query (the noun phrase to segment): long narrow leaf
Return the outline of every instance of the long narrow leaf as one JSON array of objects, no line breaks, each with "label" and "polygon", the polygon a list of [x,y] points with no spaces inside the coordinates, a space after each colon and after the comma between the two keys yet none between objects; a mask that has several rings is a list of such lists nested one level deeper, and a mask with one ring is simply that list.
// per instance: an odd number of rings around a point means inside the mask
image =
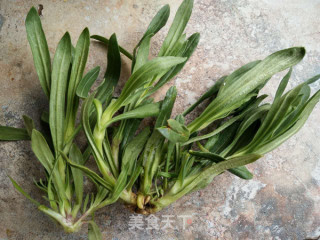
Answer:
[{"label": "long narrow leaf", "polygon": [[29,12],[27,16],[25,24],[26,28],[27,36],[31,49],[34,61],[34,63],[39,79],[41,85],[44,92],[49,99],[50,94],[51,78],[51,63],[49,51],[45,35],[43,31],[41,22],[37,11],[33,6]]},{"label": "long narrow leaf", "polygon": [[[202,182],[212,178],[227,170],[228,169],[235,168],[241,166],[246,165],[255,161],[260,158],[261,158],[261,155],[257,154],[248,154],[248,155],[230,158],[225,161],[215,164],[212,166],[203,171],[195,178],[191,176],[189,177],[193,180],[186,179],[185,182],[186,182],[185,186],[179,187],[179,191],[175,193],[175,197],[177,198],[182,196],[188,193],[198,187],[198,185]],[[170,193],[167,195],[169,196],[172,194]]]},{"label": "long narrow leaf", "polygon": [[30,137],[27,130],[22,128],[17,128],[5,126],[0,126],[0,140],[7,141],[11,141],[26,140],[30,140]]},{"label": "long narrow leaf", "polygon": [[147,140],[148,140],[150,134],[150,130],[149,128],[145,128],[142,132],[131,140],[125,148],[122,160],[122,166],[128,165],[128,169],[129,173],[131,173],[133,169],[132,169],[136,160],[143,149]]},{"label": "long narrow leaf", "polygon": [[208,126],[211,122],[224,116],[239,106],[238,103],[243,100],[258,87],[264,84],[271,76],[296,64],[305,56],[305,48],[297,47],[283,50],[273,53],[244,74],[235,82],[213,101],[210,104],[201,115],[190,124],[188,126],[191,133],[198,131]]},{"label": "long narrow leaf", "polygon": [[150,42],[150,38],[158,32],[166,23],[169,17],[170,12],[170,8],[169,5],[165,5],[159,10],[150,23],[146,31],[141,39],[134,49],[133,53],[132,62],[132,72],[134,72],[134,69],[137,69],[136,62],[138,57],[136,55],[136,50],[144,41],[146,44],[145,38],[149,37],[149,40],[146,41]]},{"label": "long narrow leaf", "polygon": [[233,73],[226,77],[224,83],[219,90],[219,95],[221,94],[229,87],[234,83],[245,73],[257,65],[257,64],[261,62],[261,60],[256,60],[258,61],[249,62],[251,63],[246,64],[233,72]]},{"label": "long narrow leaf", "polygon": [[159,78],[163,75],[171,68],[187,60],[185,59],[187,58],[175,57],[159,57],[151,60],[141,67],[134,73],[131,76],[125,85],[118,100],[122,100],[122,101],[126,98],[128,98],[131,93],[145,84],[151,79],[155,76],[158,76]]},{"label": "long narrow leaf", "polygon": [[[207,159],[216,163],[223,162],[221,161],[226,161],[226,159],[216,154],[208,152],[194,151],[189,151],[190,154],[198,157]],[[228,169],[228,171],[241,178],[249,180],[250,178],[251,180],[253,176],[251,172],[244,166],[239,166],[239,167]]]},{"label": "long narrow leaf", "polygon": [[167,92],[165,97],[161,106],[161,109],[159,115],[155,124],[155,128],[158,128],[163,126],[166,125],[167,121],[170,117],[172,112],[173,106],[175,102],[177,94],[177,91],[175,87],[171,87]]},{"label": "long narrow leaf", "polygon": [[114,33],[110,38],[108,48],[108,53],[107,57],[108,63],[106,72],[104,76],[105,81],[104,82],[101,86],[99,86],[96,96],[96,98],[100,100],[103,104],[108,104],[111,99],[113,91],[117,84],[119,80],[121,71],[121,60],[119,48],[116,36]]},{"label": "long narrow leaf", "polygon": [[38,159],[45,168],[48,173],[51,174],[52,172],[52,179],[54,183],[55,187],[55,188],[58,192],[59,196],[63,197],[61,198],[66,198],[66,196],[65,189],[58,171],[57,168],[53,168],[54,166],[55,159],[45,139],[41,133],[35,129],[33,129],[32,134],[31,143],[32,149]]},{"label": "long narrow leaf", "polygon": [[148,60],[149,54],[150,42],[151,38],[153,35],[151,34],[147,36],[146,36],[141,43],[141,44],[139,47],[137,55],[135,59],[135,63],[134,65],[133,72],[138,69],[145,64]]},{"label": "long narrow leaf", "polygon": [[82,32],[78,40],[76,45],[74,58],[72,64],[71,74],[68,86],[67,100],[66,119],[66,127],[65,140],[69,138],[72,135],[75,128],[75,123],[78,106],[79,102],[79,98],[76,95],[76,91],[79,83],[83,76],[84,69],[87,61],[90,41],[89,29],[85,28]]},{"label": "long narrow leaf", "polygon": [[[83,175],[81,170],[75,168],[71,168],[73,178],[74,182],[75,191],[76,199],[76,203],[80,206],[82,202],[83,196]],[[71,147],[69,155],[70,155],[70,160],[78,164],[82,164],[83,160],[83,157],[81,152],[79,148],[74,144]]]},{"label": "long narrow leaf", "polygon": [[84,172],[93,182],[99,186],[100,185],[109,190],[110,191],[114,190],[113,189],[113,186],[93,171],[86,167],[75,163],[70,161],[67,157],[66,155],[61,152],[61,154],[65,161],[67,161],[71,166],[80,170]]},{"label": "long narrow leaf", "polygon": [[174,67],[162,77],[161,78],[155,85],[147,94],[146,97],[151,95],[157,91],[159,89],[165,84],[178,74],[182,69],[195,50],[199,42],[200,38],[200,34],[198,33],[194,33],[188,38],[186,47],[183,53],[182,53],[177,56],[185,57],[187,58],[185,62],[181,63]]},{"label": "long narrow leaf", "polygon": [[113,118],[108,123],[107,121],[107,125],[109,125],[113,123],[121,120],[130,119],[135,118],[133,119],[140,118],[153,117],[158,115],[160,111],[160,103],[150,103],[152,104],[147,104],[132,110],[119,115]]},{"label": "long narrow leaf", "polygon": [[76,93],[78,97],[84,98],[88,97],[88,94],[93,84],[96,80],[98,77],[100,71],[100,67],[98,66],[89,71],[82,79],[79,84],[77,88]]},{"label": "long narrow leaf", "polygon": [[170,8],[168,4],[167,4],[161,8],[153,18],[138,45],[139,47],[140,43],[144,40],[144,38],[150,35],[155,35],[166,23],[169,17],[170,13]]},{"label": "long narrow leaf", "polygon": [[10,180],[15,188],[29,200],[37,206],[40,206],[40,203],[32,198],[29,194],[24,191],[10,176],[7,176],[11,179]]},{"label": "long narrow leaf", "polygon": [[111,173],[109,168],[106,164],[104,160],[103,154],[99,149],[95,141],[91,128],[89,119],[90,115],[90,110],[92,106],[92,103],[94,99],[94,94],[91,94],[84,102],[82,108],[82,115],[81,113],[82,119],[82,125],[88,141],[93,154],[97,163],[99,169],[101,173],[102,173],[104,177],[109,183],[110,184],[114,183],[114,179],[111,177]]},{"label": "long narrow leaf", "polygon": [[191,15],[193,4],[193,0],[184,0],[182,4],[180,6],[176,14],[167,36],[164,41],[159,53],[159,56],[166,56],[167,53],[170,52],[177,40],[179,39],[183,32]]},{"label": "long narrow leaf", "polygon": [[55,54],[53,62],[52,75],[52,79],[50,97],[49,110],[49,123],[54,146],[56,153],[56,157],[61,149],[62,150],[64,144],[65,118],[65,100],[69,70],[70,65],[71,61],[71,40],[68,31],[62,38],[59,43]]},{"label": "long narrow leaf", "polygon": [[301,112],[300,116],[296,123],[293,126],[280,136],[274,139],[272,139],[261,147],[259,148],[258,153],[264,154],[271,151],[277,147],[292,136],[299,131],[307,120],[312,111],[315,106],[319,101],[320,97],[320,89],[307,103],[304,108]]}]

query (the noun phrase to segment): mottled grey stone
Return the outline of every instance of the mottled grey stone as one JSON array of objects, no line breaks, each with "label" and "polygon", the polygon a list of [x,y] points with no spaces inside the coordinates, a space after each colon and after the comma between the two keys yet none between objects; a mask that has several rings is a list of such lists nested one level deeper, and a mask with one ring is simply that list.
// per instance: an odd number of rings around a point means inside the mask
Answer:
[{"label": "mottled grey stone", "polygon": [[4,17],[0,14],[0,32],[1,30],[1,29],[3,25],[4,21]]}]

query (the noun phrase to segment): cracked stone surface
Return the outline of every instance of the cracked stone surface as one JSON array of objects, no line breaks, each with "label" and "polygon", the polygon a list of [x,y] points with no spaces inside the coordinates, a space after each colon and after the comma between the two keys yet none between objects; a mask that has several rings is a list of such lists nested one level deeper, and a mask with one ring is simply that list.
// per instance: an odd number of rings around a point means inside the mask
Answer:
[{"label": "cracked stone surface", "polygon": [[[215,178],[214,182],[205,189],[186,196],[167,208],[155,215],[160,221],[171,215],[175,229],[129,231],[129,222],[131,214],[124,206],[118,203],[100,210],[96,214],[96,220],[103,232],[103,239],[294,239],[317,238],[320,234],[320,104],[318,104],[306,124],[298,133],[280,147],[248,167],[255,175],[253,180],[245,181],[226,173]],[[260,0],[196,0],[194,6],[194,10],[187,29],[187,35],[200,31],[201,39],[198,48],[181,73],[157,94],[156,99],[162,98],[170,85],[178,86],[178,98],[174,109],[177,114],[193,102],[220,77],[251,61],[263,58],[277,50],[293,46],[306,46],[307,53],[303,61],[294,69],[292,78],[289,83],[290,88],[320,72],[320,24],[319,20],[320,2],[316,0]],[[74,44],[82,29],[87,26],[92,34],[100,34],[108,37],[115,31],[120,44],[131,51],[143,33],[152,17],[163,4],[170,3],[171,9],[170,23],[181,1],[150,0],[66,1],[54,1],[44,0],[40,2],[44,6],[42,22],[47,38],[51,57],[59,40],[66,30],[70,32]],[[32,5],[37,6],[38,1],[18,1],[0,0],[0,124],[19,127],[23,126],[21,115],[25,114],[35,119],[38,126],[40,113],[48,107],[46,98],[42,92],[33,64],[31,52],[27,42],[24,24],[25,16]],[[31,151],[30,142],[0,142],[0,239],[54,240],[59,239],[87,239],[87,231],[85,226],[79,233],[68,235],[13,188],[7,176],[12,176],[29,193],[35,198],[41,201],[42,195],[32,182],[45,174]],[[106,49],[99,44],[92,42],[87,66],[87,70],[97,65],[106,68]],[[167,31],[168,25],[156,35],[152,43],[152,55],[156,54]],[[269,100],[273,98],[282,73],[274,77],[263,90],[270,95]],[[123,57],[121,84],[128,78],[129,62]],[[313,90],[319,89],[319,83],[312,85]],[[183,216],[188,216],[183,229]]]}]

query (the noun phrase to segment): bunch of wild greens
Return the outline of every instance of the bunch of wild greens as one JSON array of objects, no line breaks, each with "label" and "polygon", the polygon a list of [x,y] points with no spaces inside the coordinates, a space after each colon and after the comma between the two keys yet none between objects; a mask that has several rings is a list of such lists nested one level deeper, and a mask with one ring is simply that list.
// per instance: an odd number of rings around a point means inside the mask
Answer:
[{"label": "bunch of wild greens", "polygon": [[[82,171],[71,167],[64,161],[66,157],[79,164],[84,164],[89,157],[89,153],[82,154],[80,150],[73,142],[81,127],[75,123],[79,105],[79,98],[76,94],[79,82],[97,77],[99,69],[95,68],[82,77],[87,60],[89,49],[90,37],[88,28],[83,30],[77,42],[76,47],[72,47],[70,36],[68,32],[64,34],[56,49],[52,65],[47,43],[38,14],[35,8],[31,8],[26,19],[26,28],[28,40],[32,51],[35,67],[43,90],[49,101],[49,113],[44,112],[40,119],[50,128],[49,135],[36,130],[33,120],[24,115],[25,129],[19,129],[10,127],[0,126],[0,140],[22,140],[31,139],[32,150],[44,168],[46,175],[44,180],[40,179],[36,184],[46,195],[45,199],[49,202],[50,207],[46,207],[30,197],[14,180],[10,178],[16,189],[37,205],[40,210],[62,225],[66,232],[78,231],[86,218],[92,214],[95,210],[112,202],[109,191],[99,186],[97,194],[88,194],[84,200],[83,179]],[[96,230],[96,226],[93,221],[89,221],[92,235]]]},{"label": "bunch of wild greens", "polygon": [[[89,215],[93,214],[95,210],[117,201],[119,197],[128,203],[136,205],[136,195],[131,190],[142,169],[135,161],[142,150],[149,132],[148,128],[138,137],[133,138],[142,118],[159,115],[162,102],[154,103],[149,97],[179,72],[193,52],[199,42],[199,34],[194,34],[188,38],[183,33],[191,13],[193,1],[185,1],[179,11],[161,50],[158,57],[150,61],[148,60],[150,41],[152,36],[158,32],[167,22],[170,10],[168,5],[164,6],[155,16],[143,37],[135,49],[133,55],[118,45],[115,33],[108,39],[97,36],[92,36],[108,44],[108,66],[102,84],[89,96],[89,92],[99,73],[100,68],[96,67],[83,76],[88,54],[90,38],[88,29],[83,30],[75,48],[72,46],[69,34],[65,34],[59,43],[54,57],[52,66],[47,43],[37,11],[33,7],[29,12],[26,21],[27,34],[41,86],[49,100],[49,111],[42,114],[41,119],[50,129],[49,136],[36,130],[33,121],[24,115],[26,129],[22,129],[0,126],[0,140],[26,140],[31,138],[32,149],[45,170],[46,176],[45,180],[41,179],[36,184],[47,196],[50,208],[46,207],[33,199],[10,177],[13,184],[17,190],[38,206],[40,210],[46,213],[64,227],[65,231],[70,232],[78,231]],[[128,80],[119,97],[112,96],[119,79],[121,68],[120,51],[132,60],[132,74]],[[97,186],[97,194],[88,194],[84,199],[82,171],[86,173]],[[81,129],[86,133],[89,145],[83,153],[73,142],[75,138]],[[92,154],[95,158],[102,177],[83,166]],[[89,221],[89,235],[93,239],[99,235],[97,227],[93,221]],[[80,124],[76,124],[76,118],[80,99],[84,99]],[[112,123],[120,121],[119,128],[110,127]],[[113,134],[110,141],[107,129]],[[121,114],[114,116],[120,110]]]},{"label": "bunch of wild greens", "polygon": [[[173,105],[172,99],[176,96],[175,90],[170,90],[168,99],[156,103],[149,97],[171,79],[181,70],[195,49],[199,41],[199,34],[195,33],[188,38],[183,33],[192,11],[193,1],[187,0],[182,3],[177,12],[168,34],[157,56],[151,60],[148,59],[151,39],[167,22],[169,15],[169,5],[164,6],[154,17],[142,38],[135,48],[132,55],[118,46],[116,36],[112,35],[109,40],[99,36],[92,36],[92,38],[102,41],[108,45],[108,63],[104,83],[88,97],[88,92],[93,82],[89,84],[80,84],[78,90],[86,97],[82,109],[82,125],[89,144],[88,148],[94,157],[101,174],[100,176],[84,166],[66,158],[70,165],[81,170],[96,183],[102,186],[127,203],[135,206],[137,202],[137,195],[133,190],[139,177],[143,173],[144,165],[149,163],[143,162],[142,153],[146,151],[145,146],[151,134],[150,128],[146,128],[139,134],[135,135],[142,120],[147,117],[157,117],[163,120],[158,120],[157,127],[163,126],[171,111],[162,109],[167,108],[172,109]],[[119,80],[121,62],[120,59],[120,51],[132,60],[131,74],[118,97],[113,96],[113,91]],[[160,139],[164,139],[157,131],[156,133]]]},{"label": "bunch of wild greens", "polygon": [[[110,191],[114,191],[116,183],[122,186],[120,198],[139,212],[146,213],[158,211],[188,193],[207,186],[217,175],[227,170],[243,179],[251,179],[252,175],[245,165],[255,161],[281,144],[301,128],[319,99],[320,95],[319,91],[311,97],[309,85],[317,80],[319,75],[283,94],[291,74],[291,67],[301,61],[305,54],[304,48],[298,47],[278,51],[261,61],[254,61],[238,69],[228,76],[222,78],[194,104],[182,114],[170,119],[177,93],[174,87],[169,89],[163,101],[156,103],[149,97],[179,71],[198,43],[199,35],[194,33],[188,40],[183,32],[192,10],[193,1],[185,0],[179,8],[168,34],[156,58],[148,60],[151,37],[166,23],[169,10],[168,6],[163,7],[154,18],[133,52],[133,56],[116,45],[115,36],[108,40],[100,36],[91,37],[108,44],[108,69],[111,73],[105,76],[109,91],[107,104],[103,104],[98,90],[86,98],[82,111],[82,123],[90,148],[99,168],[102,177],[83,166],[69,160],[70,165],[83,171],[96,183],[106,188]],[[118,98],[112,98],[112,91],[119,77],[114,79],[110,69],[120,69],[120,64],[116,65],[112,58],[121,51],[132,60],[132,73]],[[261,104],[266,95],[258,95],[261,89],[273,75],[286,69],[290,70],[281,82],[272,104]],[[210,103],[200,115],[189,124],[185,125],[185,117],[199,104],[210,97]],[[153,129],[147,128],[136,134],[141,118],[157,116]],[[213,123],[220,125],[213,131],[204,135],[200,133]],[[94,105],[96,124],[91,125],[90,116]],[[194,142],[199,150],[195,151]],[[114,115],[120,110],[120,115]],[[121,122],[116,125],[111,125],[116,122]]]},{"label": "bunch of wild greens", "polygon": [[[38,206],[44,212],[61,224],[67,232],[77,231],[88,216],[96,210],[120,199],[138,212],[149,214],[158,211],[189,193],[205,187],[212,182],[214,177],[226,171],[244,179],[252,179],[252,173],[244,166],[255,161],[278,146],[298,131],[304,124],[320,97],[320,90],[311,97],[309,85],[320,78],[320,74],[284,93],[294,65],[301,61],[305,54],[304,48],[298,47],[282,50],[272,54],[263,60],[249,63],[230,74],[221,78],[194,104],[173,119],[170,118],[177,94],[176,87],[171,87],[162,101],[156,102],[150,97],[181,70],[194,51],[199,41],[199,34],[196,33],[187,38],[184,30],[191,15],[193,4],[193,0],[184,0],[177,12],[173,22],[157,56],[149,60],[150,40],[167,22],[170,10],[167,4],[154,17],[142,38],[131,53],[119,46],[115,33],[109,39],[96,35],[91,37],[108,45],[108,60],[103,82],[89,94],[91,88],[98,76],[100,68],[96,67],[83,76],[89,48],[90,37],[87,28],[82,33],[75,48],[71,45],[69,33],[65,34],[59,43],[51,66],[48,48],[38,15],[34,7],[30,10],[26,22],[27,33],[40,83],[49,100],[49,114],[42,115],[42,120],[48,123],[51,135],[47,136],[34,129],[33,120],[24,116],[26,130],[0,126],[0,140],[18,140],[31,138],[32,149],[46,171],[46,180],[40,180],[36,185],[46,193],[50,208],[44,206],[35,201],[12,180],[15,187]],[[272,104],[262,102],[267,96],[258,94],[274,74],[288,69],[279,86]],[[121,53],[132,60],[131,73],[119,96],[115,96],[114,92],[119,80],[121,69]],[[96,193],[86,196],[83,201],[83,173],[93,181],[97,188]],[[187,124],[184,118],[201,103],[209,99],[209,103],[196,119]],[[73,142],[81,128],[85,133],[88,145],[83,153]],[[156,117],[154,124],[139,131],[140,124],[146,117]],[[84,165],[91,155],[95,160],[99,173],[94,172]],[[89,238],[99,239],[99,231],[91,219]],[[81,114],[81,123],[75,124],[80,99],[83,99]],[[213,123],[216,127],[213,131],[209,130]]]},{"label": "bunch of wild greens", "polygon": [[[161,141],[159,137],[149,139],[145,151],[144,162],[151,163],[151,168],[146,164],[139,183],[140,187],[138,198],[138,207],[148,213],[158,211],[186,194],[204,187],[211,183],[214,177],[227,170],[238,177],[245,179],[252,179],[252,173],[244,166],[257,160],[264,154],[274,149],[298,131],[303,125],[319,100],[320,96],[320,90],[310,97],[310,89],[309,85],[319,79],[320,75],[314,77],[283,94],[291,74],[291,67],[299,62],[305,54],[304,48],[297,47],[283,50],[275,53],[262,60],[250,63],[237,70],[228,76],[222,78],[193,105],[182,114],[173,119],[167,120],[167,126],[155,126],[154,135],[158,131],[164,137]],[[259,96],[259,91],[274,74],[289,68],[288,72],[282,80],[279,86],[272,104],[267,103],[261,104],[266,95]],[[211,102],[197,118],[187,125],[184,124],[184,117],[194,109],[200,103],[207,98],[211,98]],[[207,128],[212,123],[219,124],[217,128],[208,134],[200,134],[200,130]],[[160,150],[148,143],[154,141],[160,142]],[[197,143],[198,151],[194,150],[193,143]],[[154,172],[147,170],[155,168]],[[152,156],[150,152],[156,152]]]}]

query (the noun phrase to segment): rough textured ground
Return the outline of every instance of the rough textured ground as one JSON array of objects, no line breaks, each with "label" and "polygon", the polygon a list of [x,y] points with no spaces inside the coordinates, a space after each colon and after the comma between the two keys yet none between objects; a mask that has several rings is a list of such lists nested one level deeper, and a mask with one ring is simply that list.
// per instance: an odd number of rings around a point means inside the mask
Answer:
[{"label": "rough textured ground", "polygon": [[[172,215],[173,225],[177,228],[149,232],[144,230],[129,231],[130,213],[122,205],[116,204],[97,212],[97,223],[102,227],[104,239],[294,239],[315,238],[320,236],[320,103],[301,131],[282,146],[248,167],[256,175],[252,181],[244,181],[225,173],[220,176],[206,189],[187,196],[156,215],[160,220],[164,220],[166,215]],[[194,11],[187,29],[188,35],[196,31],[201,32],[201,41],[197,50],[185,68],[171,84],[177,85],[180,94],[174,111],[179,112],[191,103],[221,76],[252,60],[260,59],[277,50],[298,45],[306,46],[307,56],[294,70],[291,87],[320,72],[320,34],[319,21],[320,2],[316,0],[264,0],[260,1],[248,0],[197,0],[195,4]],[[21,114],[26,114],[36,119],[47,106],[46,99],[41,90],[32,61],[31,52],[27,43],[24,22],[25,17],[30,7],[39,3],[38,1],[18,1],[0,0],[0,124],[22,127]],[[40,2],[44,7],[42,21],[52,56],[58,41],[66,30],[70,31],[74,43],[84,27],[88,26],[92,34],[110,35],[116,31],[119,43],[128,49],[132,49],[142,35],[152,17],[161,6],[169,1],[160,0],[110,1],[54,1],[44,0]],[[46,216],[40,212],[13,188],[6,174],[14,177],[34,198],[41,199],[41,194],[32,183],[33,178],[39,178],[43,173],[27,142],[10,143],[0,142],[0,239],[51,239],[86,239],[86,228],[74,235],[67,235]],[[106,66],[106,50],[97,43],[92,43],[89,58],[88,69],[95,65]],[[272,98],[281,75],[270,81],[265,90]],[[158,49],[168,28],[166,28],[155,37],[153,44],[153,54]],[[128,63],[124,58],[122,79],[125,80],[129,70]],[[171,13],[175,13],[180,1],[171,1]],[[186,226],[184,230],[181,215],[189,215]],[[156,97],[161,98],[168,86]],[[319,84],[312,89],[319,88]]]}]

